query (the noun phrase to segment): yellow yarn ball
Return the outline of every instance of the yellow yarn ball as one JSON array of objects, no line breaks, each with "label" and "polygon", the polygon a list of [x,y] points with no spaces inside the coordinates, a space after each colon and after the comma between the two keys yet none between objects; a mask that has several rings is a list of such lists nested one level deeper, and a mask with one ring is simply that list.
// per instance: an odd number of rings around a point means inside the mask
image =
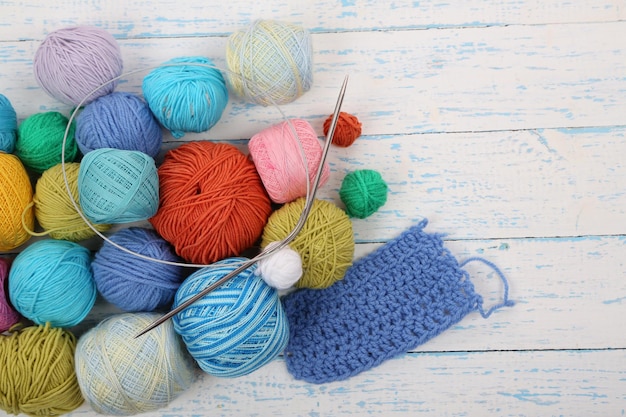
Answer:
[{"label": "yellow yarn ball", "polygon": [[[313,206],[303,228],[289,246],[301,255],[302,261],[303,275],[295,285],[299,288],[314,288],[319,289],[328,287],[337,281],[343,278],[347,269],[351,266],[354,254],[354,238],[351,221],[344,211],[328,201],[320,200],[314,200]],[[271,215],[264,230],[261,244],[263,249],[272,242],[284,239],[295,226],[304,208],[306,199],[300,198],[283,206]]]},{"label": "yellow yarn ball", "polygon": [[0,408],[8,413],[15,414],[25,414],[33,416],[55,416],[65,414],[78,408],[84,402],[75,372],[74,359],[76,340],[73,334],[59,328],[53,328],[48,324],[44,326],[30,326],[17,331],[7,336],[0,336]]},{"label": "yellow yarn ball", "polygon": [[[39,223],[50,237],[77,242],[95,236],[95,232],[88,226],[74,207],[67,191],[63,175],[63,164],[59,163],[43,172],[36,184],[33,200],[35,207],[35,215]],[[74,201],[79,203],[78,188],[79,163],[65,163],[65,172]],[[103,224],[95,224],[96,229],[102,232],[109,229],[111,225]]]},{"label": "yellow yarn ball", "polygon": [[34,215],[32,207],[32,188],[28,174],[19,158],[12,154],[0,153],[0,251],[5,251],[17,248],[29,239],[30,235],[25,228],[33,231],[34,225]]}]

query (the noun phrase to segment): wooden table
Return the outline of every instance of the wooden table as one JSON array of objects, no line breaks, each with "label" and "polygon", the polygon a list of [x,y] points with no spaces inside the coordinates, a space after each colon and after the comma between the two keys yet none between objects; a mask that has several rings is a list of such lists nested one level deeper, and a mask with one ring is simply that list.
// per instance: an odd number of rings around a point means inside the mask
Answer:
[{"label": "wooden table", "polygon": [[[358,258],[424,218],[429,219],[428,231],[446,233],[446,245],[458,259],[479,255],[496,263],[508,277],[516,307],[502,309],[486,320],[475,312],[433,340],[374,369],[343,382],[315,385],[296,380],[287,372],[282,358],[244,378],[220,379],[201,374],[193,388],[153,416],[335,416],[342,415],[523,416],[621,416],[626,410],[626,8],[625,0],[570,1],[558,0],[458,0],[449,2],[349,0],[267,1],[158,0],[135,2],[22,0],[0,2],[0,92],[11,99],[21,120],[39,111],[56,110],[69,114],[70,109],[44,94],[32,75],[32,56],[47,32],[74,25],[96,25],[112,33],[119,41],[127,71],[154,66],[174,57],[204,55],[223,65],[226,36],[257,18],[285,20],[310,28],[314,37],[315,87],[297,101],[281,108],[288,116],[308,119],[321,137],[323,119],[332,111],[338,89],[345,73],[351,78],[343,109],[360,117],[364,134],[351,148],[330,150],[332,177],[319,196],[341,205],[337,192],[345,173],[362,168],[378,169],[391,187],[388,203],[368,220],[353,220]],[[206,134],[188,134],[183,140],[226,140],[245,148],[246,138],[280,119],[277,109],[246,105],[233,97],[221,121]],[[488,304],[498,303],[503,287],[492,272],[473,264],[467,270]],[[142,74],[128,77],[118,90],[139,92]],[[91,417],[94,413],[86,404],[71,415]],[[87,323],[95,323],[108,308],[100,305]],[[182,143],[167,135],[164,150]]]}]

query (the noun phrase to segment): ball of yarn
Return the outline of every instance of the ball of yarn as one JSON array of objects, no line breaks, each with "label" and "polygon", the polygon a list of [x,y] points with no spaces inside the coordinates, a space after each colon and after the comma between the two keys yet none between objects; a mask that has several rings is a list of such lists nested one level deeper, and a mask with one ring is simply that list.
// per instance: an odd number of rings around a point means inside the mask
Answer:
[{"label": "ball of yarn", "polygon": [[107,148],[101,148],[86,154],[80,165],[78,180],[79,200],[85,216],[94,223],[124,223],[145,220],[154,215],[157,211],[159,199],[159,178],[154,160],[148,155],[138,151],[132,151]]},{"label": "ball of yarn", "polygon": [[[300,254],[302,261],[303,273],[302,278],[294,285],[299,288],[326,288],[338,280],[342,279],[347,269],[352,263],[354,252],[354,237],[351,222],[345,212],[333,204],[323,200],[314,200],[310,213],[301,231],[290,244],[291,248]],[[295,226],[305,206],[306,201],[303,197],[283,206],[272,214],[269,219],[263,233],[261,246],[264,248],[272,242],[283,240]]]},{"label": "ball of yarn", "polygon": [[[211,375],[222,377],[236,377],[249,374],[276,358],[284,349],[288,340],[288,323],[277,292],[256,275],[253,267],[244,271],[179,313],[173,317],[175,331],[181,335],[189,352],[205,372]],[[183,282],[176,295],[174,306],[179,305],[225,275],[237,268],[244,258],[228,258],[217,263],[212,267],[198,270]]]},{"label": "ball of yarn", "polygon": [[[356,139],[361,135],[362,125],[356,116],[350,114],[345,112],[340,112],[338,117],[336,126],[332,141],[333,144],[341,147],[347,147],[353,144]],[[323,130],[325,137],[328,133],[332,120],[333,115],[330,115],[325,121],[323,125]]]},{"label": "ball of yarn", "polygon": [[[273,202],[280,203],[285,203],[307,195],[307,167],[311,188],[317,173],[323,152],[314,130],[307,121],[300,119],[291,119],[271,126],[254,135],[248,143],[249,152],[266,189]],[[328,179],[330,171],[328,165],[325,163],[319,185],[324,185]],[[302,151],[307,161],[306,166],[303,160]]]},{"label": "ball of yarn", "polygon": [[367,217],[375,212],[386,203],[387,198],[388,186],[381,176],[379,172],[373,170],[365,169],[351,172],[345,176],[340,189],[339,194],[342,201],[346,207],[346,211],[349,216],[362,219]]},{"label": "ball of yarn", "polygon": [[90,268],[90,253],[88,249],[70,241],[48,239],[38,241],[27,247],[15,258],[9,273],[9,291],[10,299],[15,309],[25,317],[38,324],[49,322],[53,327],[71,327],[81,322],[93,307],[96,297],[96,288]]},{"label": "ball of yarn", "polygon": [[17,137],[17,118],[15,110],[6,96],[0,94],[0,151],[8,153],[12,153],[14,150],[15,144]]},{"label": "ball of yarn", "polygon": [[26,229],[33,230],[35,217],[32,205],[33,194],[29,177],[19,158],[11,154],[0,153],[0,251],[6,251],[16,248],[27,241],[31,237]]},{"label": "ball of yarn", "polygon": [[76,141],[79,149],[84,154],[99,148],[111,148],[140,151],[153,157],[157,156],[161,148],[162,140],[162,131],[157,121],[146,103],[139,97],[131,93],[115,92],[98,98],[85,107],[76,120]]},{"label": "ball of yarn", "polygon": [[118,231],[108,238],[115,244],[105,241],[102,247],[98,250],[92,263],[92,269],[97,288],[107,301],[125,311],[133,312],[144,311],[151,311],[170,307],[172,303],[175,293],[184,277],[182,267],[153,261],[133,255],[113,245],[116,244],[141,255],[166,261],[181,262],[180,258],[175,254],[172,246],[152,230],[138,227],[132,227]]},{"label": "ball of yarn", "polygon": [[153,313],[126,313],[113,316],[101,322],[82,336],[79,340],[76,349],[76,374],[81,391],[88,404],[98,413],[112,415],[132,415],[156,410],[166,406],[183,392],[190,387],[194,379],[193,361],[186,352],[170,320],[164,323],[141,337],[135,338],[138,333],[160,316]]},{"label": "ball of yarn", "polygon": [[[63,164],[58,164],[44,171],[37,181],[33,198],[36,219],[40,225],[51,238],[77,242],[95,236],[95,232],[88,226],[77,211],[68,194],[65,183]],[[74,200],[79,206],[78,179],[80,163],[65,163],[65,174]],[[93,226],[102,233],[111,227],[107,224],[97,224]]]},{"label": "ball of yarn", "polygon": [[20,320],[20,315],[10,304],[5,289],[9,287],[7,284],[10,266],[10,262],[4,258],[0,258],[0,333],[7,331]]},{"label": "ball of yarn", "polygon": [[[259,260],[255,274],[261,277],[269,286],[280,290],[284,290],[290,288],[301,278],[303,273],[302,266],[302,261],[300,255],[288,246],[285,246],[270,255]],[[269,250],[280,243],[278,242],[271,242],[265,249]]]},{"label": "ball of yarn", "polygon": [[235,32],[229,36],[226,48],[227,76],[229,85],[235,94],[250,102],[263,105],[277,105],[290,103],[300,97],[311,88],[313,79],[312,46],[311,36],[308,30],[293,24],[270,20],[257,20],[245,29]]},{"label": "ball of yarn", "polygon": [[[169,130],[175,138],[183,137],[185,132],[204,132],[214,126],[219,120],[228,102],[228,92],[225,81],[220,71],[213,67],[212,61],[203,57],[187,57],[170,60],[164,65],[152,71],[144,78],[142,87],[144,96],[151,110],[162,125]],[[190,65],[167,65],[187,63]]]},{"label": "ball of yarn", "polygon": [[110,93],[115,89],[117,82],[111,82],[97,89],[102,85],[121,75],[123,67],[122,58],[119,46],[113,36],[104,30],[94,27],[80,26],[60,29],[49,33],[35,52],[33,67],[34,75],[39,85],[52,97],[66,104],[77,105],[85,98],[84,105],[99,97]]},{"label": "ball of yarn", "polygon": [[45,326],[30,326],[17,331],[7,336],[0,336],[0,404],[0,408],[10,414],[26,414],[32,416],[59,416],[75,410],[84,402],[76,376],[74,356],[76,344],[75,336],[68,331],[45,324]]},{"label": "ball of yarn", "polygon": [[[58,112],[46,112],[32,115],[21,123],[18,130],[18,139],[16,143],[15,152],[25,165],[40,174],[47,169],[61,162],[63,142],[69,119]],[[71,123],[65,144],[65,162],[70,162],[75,159],[78,151],[74,136],[75,124]]]},{"label": "ball of yarn", "polygon": [[270,202],[254,165],[244,154],[232,145],[204,141],[188,143],[168,152],[159,170],[161,200],[158,212],[150,221],[158,233],[174,246],[178,255],[191,262],[206,264],[231,256],[239,255],[254,244],[260,236],[271,211]]}]

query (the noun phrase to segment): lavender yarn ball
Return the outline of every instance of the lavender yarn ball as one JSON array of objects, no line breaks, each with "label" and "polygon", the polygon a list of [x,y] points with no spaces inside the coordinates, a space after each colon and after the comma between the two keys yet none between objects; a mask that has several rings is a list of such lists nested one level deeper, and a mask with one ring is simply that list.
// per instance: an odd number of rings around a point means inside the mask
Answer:
[{"label": "lavender yarn ball", "polygon": [[162,131],[156,119],[145,102],[138,96],[130,93],[120,92],[115,92],[98,98],[85,107],[76,120],[76,131],[75,138],[79,148],[83,154],[99,148],[110,148],[140,151],[154,158],[160,152],[162,141]]},{"label": "lavender yarn ball", "polygon": [[[135,256],[118,248],[106,241],[96,254],[91,266],[98,291],[110,303],[127,312],[146,312],[169,308],[173,302],[174,296],[184,277],[184,267],[172,265],[157,262]],[[182,262],[169,243],[162,238],[154,231],[150,229],[135,227],[131,227],[117,232],[109,237],[112,242],[132,251],[149,257],[167,261]]]},{"label": "lavender yarn ball", "polygon": [[35,53],[33,64],[34,75],[39,85],[52,97],[66,104],[77,105],[84,99],[86,104],[101,96],[111,93],[117,85],[116,81],[99,88],[103,84],[108,82],[122,74],[123,64],[119,46],[111,34],[99,28],[87,26],[79,26],[57,30],[48,34]]},{"label": "lavender yarn ball", "polygon": [[14,150],[17,137],[17,120],[16,113],[8,98],[1,94],[0,95],[0,152],[12,153]]}]

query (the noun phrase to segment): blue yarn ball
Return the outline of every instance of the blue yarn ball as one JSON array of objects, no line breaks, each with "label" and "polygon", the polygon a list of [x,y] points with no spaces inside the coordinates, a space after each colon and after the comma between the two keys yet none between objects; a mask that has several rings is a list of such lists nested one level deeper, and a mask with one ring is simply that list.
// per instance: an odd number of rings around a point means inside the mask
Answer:
[{"label": "blue yarn ball", "polygon": [[8,99],[4,95],[0,94],[0,151],[11,153],[14,151],[17,138],[17,118],[15,110]]},{"label": "blue yarn ball", "polygon": [[[151,110],[162,125],[169,130],[175,138],[183,137],[185,132],[203,132],[208,130],[218,122],[228,102],[228,92],[225,81],[220,71],[213,67],[212,61],[203,57],[187,57],[170,60],[164,65],[150,72],[143,80],[143,94]],[[179,65],[182,63],[189,63],[189,65]]]},{"label": "blue yarn ball", "polygon": [[75,139],[81,152],[85,154],[93,150],[101,148],[111,148],[140,151],[153,157],[157,156],[161,148],[162,140],[162,131],[156,119],[145,102],[139,97],[133,94],[124,92],[115,92],[98,98],[86,106],[76,119],[76,130]]},{"label": "blue yarn ball", "polygon": [[[254,266],[244,271],[199,300],[173,317],[174,327],[185,343],[189,352],[206,373],[221,377],[236,377],[249,374],[272,360],[284,350],[288,340],[288,324],[285,313],[276,290],[268,286],[259,276],[255,275]],[[211,267],[200,269],[186,279],[175,294],[174,308],[237,268],[246,258],[230,258],[217,262]]]},{"label": "blue yarn ball", "polygon": [[[105,241],[103,246],[98,250],[91,265],[97,289],[108,302],[127,312],[147,312],[170,307],[177,290],[184,278],[184,267],[161,263],[138,257],[120,249],[113,244]],[[142,255],[162,260],[181,263],[182,261],[175,253],[171,245],[151,229],[135,227],[120,230],[109,237],[110,241],[122,247]]]},{"label": "blue yarn ball", "polygon": [[91,310],[96,300],[96,288],[90,268],[91,258],[89,250],[79,244],[63,240],[49,239],[36,242],[24,249],[15,259],[11,267],[9,277],[9,292],[11,303],[23,316],[40,325],[50,322],[53,327],[71,327],[81,322]]},{"label": "blue yarn ball", "polygon": [[78,181],[79,201],[84,214],[91,222],[98,224],[115,224],[146,220],[154,215],[158,209],[159,197],[159,186],[157,169],[154,160],[148,155],[141,152],[106,148],[102,148],[90,152],[84,157],[80,165]]}]

